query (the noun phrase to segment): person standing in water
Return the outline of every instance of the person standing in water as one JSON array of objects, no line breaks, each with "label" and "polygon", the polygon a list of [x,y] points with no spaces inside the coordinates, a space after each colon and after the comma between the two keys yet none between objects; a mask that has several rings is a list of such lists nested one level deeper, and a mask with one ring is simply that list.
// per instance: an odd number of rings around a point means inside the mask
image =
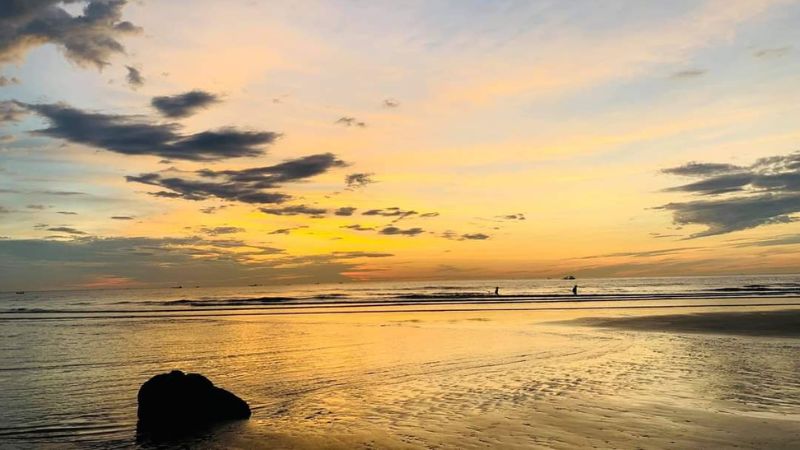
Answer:
[{"label": "person standing in water", "polygon": [[578,285],[574,285],[572,289],[572,292],[574,296],[577,296],[578,294]]},{"label": "person standing in water", "polygon": [[499,287],[496,287],[495,290],[495,295],[497,296],[501,295],[499,293]]}]

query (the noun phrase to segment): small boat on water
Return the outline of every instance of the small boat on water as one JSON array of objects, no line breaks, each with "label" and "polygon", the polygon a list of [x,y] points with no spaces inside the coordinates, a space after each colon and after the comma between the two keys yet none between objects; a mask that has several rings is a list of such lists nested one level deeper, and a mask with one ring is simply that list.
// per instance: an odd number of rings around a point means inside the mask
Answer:
[{"label": "small boat on water", "polygon": [[16,294],[25,294],[25,291],[16,291]]}]

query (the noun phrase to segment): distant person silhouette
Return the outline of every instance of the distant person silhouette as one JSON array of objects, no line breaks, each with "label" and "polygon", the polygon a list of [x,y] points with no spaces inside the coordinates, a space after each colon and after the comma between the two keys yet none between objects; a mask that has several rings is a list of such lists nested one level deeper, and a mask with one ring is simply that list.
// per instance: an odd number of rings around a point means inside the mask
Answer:
[{"label": "distant person silhouette", "polygon": [[499,293],[499,287],[496,287],[495,290],[495,295],[497,296],[501,295]]},{"label": "distant person silhouette", "polygon": [[572,292],[574,296],[577,296],[578,294],[578,285],[574,285],[573,289],[572,287]]}]

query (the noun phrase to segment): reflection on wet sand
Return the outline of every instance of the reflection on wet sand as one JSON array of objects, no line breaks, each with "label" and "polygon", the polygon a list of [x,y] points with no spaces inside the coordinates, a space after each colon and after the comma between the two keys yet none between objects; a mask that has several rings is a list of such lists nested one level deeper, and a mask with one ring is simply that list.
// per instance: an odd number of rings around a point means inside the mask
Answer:
[{"label": "reflection on wet sand", "polygon": [[[670,332],[645,332],[647,320],[679,322],[678,314],[740,312],[743,321],[757,312],[791,307],[739,306],[728,308],[570,309],[528,310],[412,311],[311,315],[131,318],[104,321],[62,318],[56,326],[44,327],[36,321],[10,321],[3,324],[2,402],[18,406],[0,424],[0,442],[80,442],[81,446],[131,446],[137,384],[150,375],[174,368],[204,373],[248,401],[254,409],[250,422],[225,425],[190,442],[193,447],[285,448],[636,448],[795,448],[799,441],[800,373],[797,358],[800,342],[796,338],[691,333],[676,329]],[[635,326],[609,326],[611,322],[639,319]],[[32,342],[32,346],[13,346],[6,337],[13,334],[18,342]],[[776,314],[790,320],[800,309]],[[607,321],[600,327],[586,319]]]}]

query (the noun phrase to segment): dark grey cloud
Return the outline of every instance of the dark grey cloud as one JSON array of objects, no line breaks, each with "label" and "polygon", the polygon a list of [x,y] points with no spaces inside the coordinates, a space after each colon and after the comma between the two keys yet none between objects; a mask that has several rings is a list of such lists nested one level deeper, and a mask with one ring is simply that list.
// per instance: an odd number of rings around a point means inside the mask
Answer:
[{"label": "dark grey cloud", "polygon": [[463,234],[461,237],[466,240],[486,240],[490,238],[490,236],[486,234],[482,233],[469,233],[467,234]]},{"label": "dark grey cloud", "polygon": [[110,219],[115,220],[119,220],[126,221],[133,220],[136,218],[132,216],[111,216]]},{"label": "dark grey cloud", "polygon": [[3,87],[13,85],[20,84],[20,80],[15,77],[8,77],[0,75],[0,87]]},{"label": "dark grey cloud", "polygon": [[[281,135],[273,132],[244,131],[233,128],[225,128],[185,135],[178,132],[180,125],[172,123],[153,123],[145,121],[140,116],[118,115],[87,112],[62,104],[27,104],[16,102],[18,106],[25,108],[48,120],[50,124],[49,128],[36,131],[37,134],[128,155],[152,155],[166,158],[199,161],[218,160],[228,158],[257,156],[263,153],[263,146],[273,143]],[[0,119],[4,116],[0,108]]]},{"label": "dark grey cloud", "polygon": [[346,187],[349,189],[361,188],[373,183],[375,183],[374,179],[371,177],[375,174],[369,173],[354,173],[346,175],[345,180]]},{"label": "dark grey cloud", "polygon": [[395,108],[399,107],[400,103],[396,99],[390,98],[388,98],[383,101],[383,106],[387,108]]},{"label": "dark grey cloud", "polygon": [[430,213],[426,213],[420,214],[420,216],[418,217],[425,218],[430,218],[437,217],[441,214],[437,212],[428,212]]},{"label": "dark grey cloud", "polygon": [[322,218],[327,213],[327,209],[311,207],[304,205],[292,205],[290,206],[275,208],[258,208],[263,212],[267,214],[285,216],[307,215],[313,218]]},{"label": "dark grey cloud", "polygon": [[43,210],[47,208],[47,206],[46,205],[38,204],[30,204],[26,206],[26,208],[36,210]]},{"label": "dark grey cloud", "polygon": [[352,216],[353,214],[357,209],[358,208],[352,207],[340,207],[334,211],[334,214],[338,216]]},{"label": "dark grey cloud", "polygon": [[213,236],[229,234],[234,234],[244,232],[245,230],[244,228],[229,226],[220,226],[216,227],[203,227],[199,230],[203,233],[207,235]]},{"label": "dark grey cloud", "polygon": [[366,127],[366,122],[360,121],[353,117],[345,116],[337,119],[335,123],[341,125],[349,127],[353,126],[362,127]]},{"label": "dark grey cloud", "polygon": [[743,167],[730,164],[720,163],[706,163],[690,162],[680,166],[670,168],[662,169],[661,172],[666,174],[686,176],[697,177],[705,177],[715,175],[729,174],[746,170]]},{"label": "dark grey cloud", "polygon": [[696,182],[666,189],[667,192],[687,192],[706,195],[716,195],[733,192],[741,191],[753,181],[753,175],[750,173],[740,173],[736,174],[727,174],[710,177]]},{"label": "dark grey cloud", "polygon": [[10,212],[12,211],[5,207],[0,205],[0,214],[5,214],[12,213]]},{"label": "dark grey cloud", "polygon": [[124,53],[124,47],[118,40],[121,36],[141,31],[130,22],[122,20],[122,10],[126,3],[126,0],[93,0],[86,3],[82,15],[73,16],[63,7],[65,3],[75,3],[74,1],[46,0],[9,0],[0,4],[0,63],[6,63],[21,59],[29,49],[46,44],[53,44],[62,50],[67,59],[82,66],[93,66],[101,68],[109,64],[108,60],[112,55]]},{"label": "dark grey cloud", "polygon": [[361,225],[357,224],[352,224],[354,225],[345,225],[340,227],[340,228],[356,230],[357,231],[372,231],[376,229],[373,227],[365,227]]},{"label": "dark grey cloud", "polygon": [[132,88],[136,89],[144,85],[144,78],[141,73],[137,68],[130,66],[125,66],[127,70],[126,81]]},{"label": "dark grey cloud", "polygon": [[424,230],[420,228],[416,227],[407,229],[401,229],[393,226],[389,226],[384,228],[379,231],[380,234],[389,235],[415,236],[424,232]]},{"label": "dark grey cloud", "polygon": [[57,214],[66,215],[77,215],[78,213],[70,211],[57,211]]},{"label": "dark grey cloud", "polygon": [[203,169],[191,172],[188,178],[183,171],[173,176],[166,172],[141,174],[137,176],[126,176],[127,181],[161,187],[168,190],[155,192],[151,195],[169,198],[181,198],[189,200],[202,200],[214,198],[253,204],[280,204],[292,198],[289,194],[271,191],[288,183],[301,182],[332,169],[347,166],[344,162],[331,153],[323,153],[304,157],[269,166],[237,170],[226,170],[218,171]]},{"label": "dark grey cloud", "polygon": [[308,226],[304,225],[300,226],[298,226],[286,228],[278,229],[272,231],[267,234],[274,235],[287,235],[296,230],[309,228]]},{"label": "dark grey cloud", "polygon": [[794,215],[800,211],[800,151],[792,154],[761,158],[750,166],[737,168],[735,173],[720,172],[712,170],[699,181],[667,189],[672,192],[683,192],[700,196],[715,196],[713,200],[700,200],[685,202],[675,202],[664,205],[658,208],[672,212],[674,223],[681,226],[688,225],[703,225],[707,227],[705,231],[694,234],[690,237],[701,237],[732,232],[770,224],[791,222],[795,220]]},{"label": "dark grey cloud", "polygon": [[185,93],[169,96],[160,96],[154,97],[151,101],[151,105],[163,115],[170,118],[182,118],[187,117],[215,103],[219,102],[219,97],[211,93],[200,90],[193,90]]},{"label": "dark grey cloud", "polygon": [[459,241],[470,240],[486,240],[491,238],[491,236],[483,233],[470,233],[460,234],[451,230],[443,232],[440,236],[446,239]]},{"label": "dark grey cloud", "polygon": [[391,217],[395,218],[394,222],[401,220],[410,216],[416,215],[420,214],[416,211],[412,210],[403,210],[397,207],[391,207],[383,209],[374,209],[368,210],[363,212],[362,215],[367,216],[372,216]]},{"label": "dark grey cloud", "polygon": [[61,226],[57,227],[51,227],[46,229],[49,231],[65,233],[73,235],[86,235],[87,233],[83,231],[75,229],[75,228],[64,226]]},{"label": "dark grey cloud", "polygon": [[706,71],[701,69],[688,69],[684,70],[678,71],[671,75],[671,78],[676,79],[687,79],[700,77],[706,73]]},{"label": "dark grey cloud", "polygon": [[789,215],[800,212],[800,194],[791,194],[783,195],[766,194],[757,196],[728,198],[716,200],[675,203],[669,203],[658,208],[672,212],[674,224],[683,225],[705,225],[708,230],[694,234],[691,237],[701,237],[722,234],[770,224],[794,222],[794,219]]}]

